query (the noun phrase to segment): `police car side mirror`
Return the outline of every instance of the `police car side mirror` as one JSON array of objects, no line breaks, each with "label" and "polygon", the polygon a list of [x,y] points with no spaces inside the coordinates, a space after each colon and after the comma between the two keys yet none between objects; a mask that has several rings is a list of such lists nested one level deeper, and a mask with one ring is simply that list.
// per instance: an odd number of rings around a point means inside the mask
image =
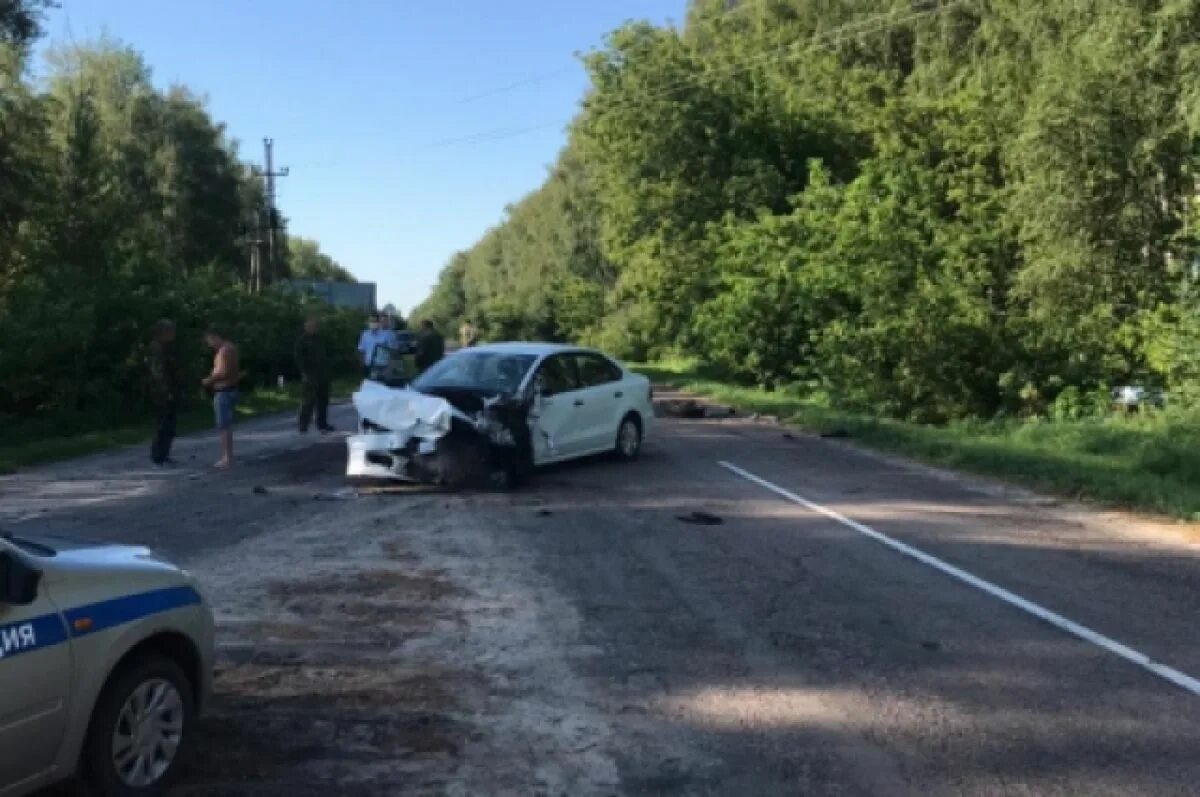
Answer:
[{"label": "police car side mirror", "polygon": [[41,572],[10,553],[0,551],[0,604],[23,606],[32,604],[37,598]]}]

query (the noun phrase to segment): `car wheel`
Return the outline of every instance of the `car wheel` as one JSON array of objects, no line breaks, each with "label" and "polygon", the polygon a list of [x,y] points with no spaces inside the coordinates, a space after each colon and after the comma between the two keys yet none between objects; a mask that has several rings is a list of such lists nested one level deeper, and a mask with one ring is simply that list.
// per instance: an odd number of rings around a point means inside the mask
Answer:
[{"label": "car wheel", "polygon": [[642,427],[636,415],[629,414],[623,419],[617,433],[615,453],[618,458],[625,461],[633,461],[639,457],[642,443]]},{"label": "car wheel", "polygon": [[94,711],[84,749],[85,777],[96,793],[110,797],[143,797],[163,794],[176,770],[191,736],[194,707],[193,692],[189,680],[174,662],[163,656],[149,656],[120,671],[105,688]]}]

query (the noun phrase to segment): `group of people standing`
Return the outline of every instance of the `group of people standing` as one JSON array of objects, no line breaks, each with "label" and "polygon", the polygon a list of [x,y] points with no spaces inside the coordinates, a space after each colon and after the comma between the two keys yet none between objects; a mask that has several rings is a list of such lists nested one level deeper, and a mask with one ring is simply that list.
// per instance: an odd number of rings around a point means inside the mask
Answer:
[{"label": "group of people standing", "polygon": [[[152,400],[156,413],[155,431],[151,445],[151,460],[158,468],[175,465],[171,453],[184,386],[176,348],[176,324],[168,318],[156,323],[148,360]],[[395,329],[393,318],[385,314],[372,314],[358,341],[357,351],[366,378],[371,378],[375,369],[396,356],[411,353],[418,374],[426,370],[445,356],[445,341],[432,322],[425,319],[415,337]],[[335,431],[328,418],[333,370],[332,356],[316,317],[308,317],[294,345],[294,357],[303,385],[298,420],[298,432],[307,433],[315,418],[317,428],[322,434]],[[211,370],[201,381],[201,386],[210,394],[221,453],[215,467],[225,469],[233,464],[233,429],[240,377],[237,346],[216,328],[208,328],[202,336],[213,357]],[[478,345],[478,332],[469,320],[460,327],[460,342],[465,347]]]}]

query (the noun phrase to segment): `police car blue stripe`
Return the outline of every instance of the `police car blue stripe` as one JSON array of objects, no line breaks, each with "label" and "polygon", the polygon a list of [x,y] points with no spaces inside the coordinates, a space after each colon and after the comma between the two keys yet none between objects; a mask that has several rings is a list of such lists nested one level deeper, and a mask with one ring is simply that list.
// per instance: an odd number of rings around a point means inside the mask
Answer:
[{"label": "police car blue stripe", "polygon": [[56,614],[50,614],[7,625],[0,626],[0,662],[6,659],[63,643],[67,638],[67,631],[62,618]]},{"label": "police car blue stripe", "polygon": [[[73,637],[80,637],[99,632],[137,620],[147,616],[198,604],[202,601],[195,589],[189,586],[182,586],[151,591],[70,609],[63,613]],[[78,628],[76,624],[81,620],[90,621],[85,628]]]},{"label": "police car blue stripe", "polygon": [[[184,586],[156,590],[74,608],[60,614],[49,614],[0,626],[0,661],[20,655],[62,644],[71,636],[79,637],[113,628],[151,615],[201,603],[200,595],[191,587]],[[87,621],[76,628],[77,621]]]}]

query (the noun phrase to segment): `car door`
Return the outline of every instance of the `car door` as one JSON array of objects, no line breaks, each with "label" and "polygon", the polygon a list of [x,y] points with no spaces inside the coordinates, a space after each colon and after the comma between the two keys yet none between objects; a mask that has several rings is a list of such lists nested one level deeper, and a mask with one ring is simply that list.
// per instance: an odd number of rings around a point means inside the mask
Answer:
[{"label": "car door", "polygon": [[[53,764],[63,737],[70,688],[71,654],[63,619],[49,597],[44,585],[39,585],[35,599],[27,605],[17,605],[0,596],[0,795],[18,791],[46,773]],[[6,584],[6,576],[15,564],[23,561],[8,543],[0,542],[0,587]]]},{"label": "car door", "polygon": [[531,416],[533,420],[533,443],[535,463],[541,463],[569,458],[582,453],[579,411],[585,405],[581,394],[576,364],[572,356],[565,354],[555,354],[544,359],[535,373],[532,382],[534,394]]},{"label": "car door", "polygon": [[614,446],[623,404],[622,371],[606,358],[594,352],[581,352],[574,355],[581,385],[581,396],[584,403],[580,408],[581,438],[581,448],[592,452],[605,450]]}]

